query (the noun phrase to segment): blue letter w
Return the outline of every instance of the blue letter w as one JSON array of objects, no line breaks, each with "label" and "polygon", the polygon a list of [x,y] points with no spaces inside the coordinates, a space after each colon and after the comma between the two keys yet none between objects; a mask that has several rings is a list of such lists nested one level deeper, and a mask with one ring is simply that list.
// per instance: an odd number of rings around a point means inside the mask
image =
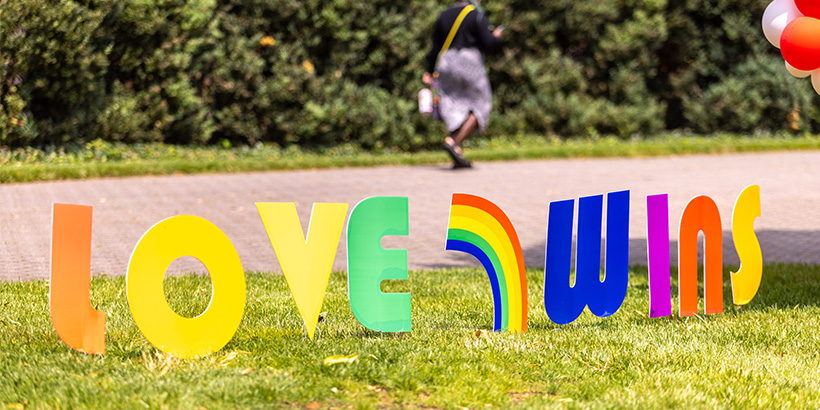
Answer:
[{"label": "blue letter w", "polygon": [[576,260],[576,278],[574,286],[570,286],[570,275],[572,251],[572,227],[574,208],[574,200],[551,202],[549,207],[545,267],[544,305],[549,318],[557,324],[567,324],[578,318],[587,304],[592,313],[600,317],[606,317],[616,312],[624,301],[628,282],[629,218],[630,191],[607,193],[607,214],[605,270],[605,279],[600,281],[601,242],[603,207],[603,195],[579,198],[579,209]]}]

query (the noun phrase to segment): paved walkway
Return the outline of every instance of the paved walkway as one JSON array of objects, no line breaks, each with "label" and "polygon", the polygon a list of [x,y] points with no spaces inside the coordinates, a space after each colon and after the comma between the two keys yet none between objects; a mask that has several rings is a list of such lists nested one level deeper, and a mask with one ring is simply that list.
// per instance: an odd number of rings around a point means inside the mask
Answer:
[{"label": "paved walkway", "polygon": [[[734,200],[746,185],[760,184],[763,216],[755,222],[765,262],[797,262],[820,263],[820,151],[631,159],[586,159],[480,163],[472,170],[452,171],[442,166],[424,166],[253,173],[224,175],[174,176],[0,185],[0,281],[49,277],[51,206],[53,202],[93,205],[92,273],[124,275],[131,252],[143,233],[161,219],[187,213],[204,217],[219,226],[233,242],[247,271],[281,271],[254,202],[296,202],[299,215],[306,229],[313,202],[346,202],[352,206],[370,196],[409,196],[410,236],[385,238],[384,246],[408,249],[410,269],[477,265],[471,256],[444,250],[450,199],[452,192],[472,193],[493,201],[507,213],[519,233],[528,267],[544,267],[548,202],[627,189],[631,190],[630,258],[632,263],[646,264],[645,196],[660,193],[669,193],[671,253],[675,264],[677,225],[684,205],[696,195],[709,195],[717,202],[723,219],[725,263],[738,263],[729,231]],[[168,271],[204,271],[202,264],[190,257],[175,261]],[[346,270],[345,241],[343,234],[334,268]]]}]

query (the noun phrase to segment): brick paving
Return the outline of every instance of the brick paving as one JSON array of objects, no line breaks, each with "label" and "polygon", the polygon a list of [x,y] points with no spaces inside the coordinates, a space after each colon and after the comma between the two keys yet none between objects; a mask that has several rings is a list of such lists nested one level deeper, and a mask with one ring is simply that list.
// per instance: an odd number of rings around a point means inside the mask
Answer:
[{"label": "brick paving", "polygon": [[[370,196],[409,196],[410,236],[385,238],[385,247],[407,248],[410,270],[452,266],[479,266],[471,256],[444,250],[451,194],[455,191],[480,195],[496,203],[509,215],[520,237],[528,267],[544,267],[548,202],[627,189],[631,190],[630,261],[636,264],[646,264],[645,196],[660,193],[669,193],[671,254],[675,264],[678,220],[687,201],[698,195],[710,195],[721,210],[724,232],[724,260],[729,264],[739,263],[731,239],[731,212],[736,197],[747,184],[761,185],[762,216],[755,225],[766,262],[820,263],[820,151],[813,151],[628,159],[581,159],[478,163],[473,170],[451,171],[445,165],[384,167],[210,175],[147,177],[0,185],[0,280],[43,279],[49,277],[51,206],[53,202],[93,205],[92,269],[93,274],[124,275],[131,252],[143,233],[160,220],[176,215],[189,214],[204,217],[220,227],[234,243],[246,271],[281,271],[255,206],[255,202],[295,202],[305,230],[313,202],[346,202],[352,206]],[[206,271],[194,258],[183,258],[170,265],[169,273]],[[346,270],[346,243],[343,233],[333,269]]]}]

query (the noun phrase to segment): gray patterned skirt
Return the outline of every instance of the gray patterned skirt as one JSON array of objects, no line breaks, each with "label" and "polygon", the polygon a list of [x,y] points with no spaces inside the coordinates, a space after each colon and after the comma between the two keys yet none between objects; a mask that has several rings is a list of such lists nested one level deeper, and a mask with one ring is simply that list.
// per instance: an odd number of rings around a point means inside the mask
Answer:
[{"label": "gray patterned skirt", "polygon": [[440,114],[449,132],[459,129],[471,112],[477,117],[480,129],[485,130],[492,106],[490,84],[485,70],[481,53],[478,49],[470,48],[465,48],[459,50],[449,49],[439,62],[438,69],[438,83],[440,98]]}]

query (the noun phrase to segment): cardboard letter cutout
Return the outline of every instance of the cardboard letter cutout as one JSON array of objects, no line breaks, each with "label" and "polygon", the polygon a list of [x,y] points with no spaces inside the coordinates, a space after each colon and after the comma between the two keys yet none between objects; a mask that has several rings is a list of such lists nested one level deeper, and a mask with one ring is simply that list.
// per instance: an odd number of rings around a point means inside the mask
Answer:
[{"label": "cardboard letter cutout", "polygon": [[51,274],[49,284],[50,311],[53,325],[60,338],[73,349],[88,354],[105,355],[105,312],[94,310],[90,303],[90,272],[92,217],[92,207],[54,203],[53,208],[51,263]]},{"label": "cardboard letter cutout", "polygon": [[509,218],[497,205],[483,198],[469,194],[453,193],[451,204],[446,249],[468,253],[477,258],[483,265],[490,281],[493,295],[494,331],[500,331],[508,329],[512,332],[524,332],[527,328],[527,286],[523,255],[518,235]]},{"label": "cardboard letter cutout", "polygon": [[744,189],[737,199],[734,207],[732,219],[732,231],[734,244],[741,261],[740,270],[731,273],[733,300],[736,305],[748,304],[755,296],[759,288],[762,277],[763,258],[761,249],[754,230],[754,222],[756,218],[761,216],[760,189],[759,185],[751,185]]},{"label": "cardboard letter cutout", "polygon": [[409,235],[408,197],[371,197],[362,201],[353,208],[349,218],[347,231],[348,281],[349,300],[352,311],[359,322],[369,329],[385,332],[411,332],[411,293],[383,293],[380,287],[383,280],[408,280],[407,249],[384,249],[381,245],[382,237],[390,235]]},{"label": "cardboard letter cutout", "polygon": [[257,207],[294,299],[305,325],[305,329],[309,338],[313,339],[330,275],[343,228],[348,205],[343,203],[316,203],[313,207],[307,238],[303,233],[294,203],[257,203]]},{"label": "cardboard letter cutout", "polygon": [[647,208],[647,253],[650,295],[650,318],[668,316],[672,314],[671,301],[670,259],[669,240],[669,227],[668,194],[647,196],[646,200]]},{"label": "cardboard letter cutout", "polygon": [[698,253],[697,248],[699,231],[704,232],[704,302],[706,314],[723,313],[723,294],[722,271],[723,266],[722,243],[722,227],[719,211],[714,201],[709,196],[699,196],[689,202],[683,212],[680,223],[678,256],[679,272],[679,316],[690,316],[698,313]]},{"label": "cardboard letter cutout", "polygon": [[606,263],[604,280],[600,281],[601,237],[602,231],[603,195],[580,198],[579,211],[576,262],[576,278],[574,286],[570,286],[570,275],[574,200],[550,202],[545,267],[544,305],[549,318],[557,324],[567,324],[578,318],[588,304],[592,313],[600,317],[610,316],[616,312],[624,301],[628,284],[628,263],[629,191],[621,191],[607,194],[607,203]]},{"label": "cardboard letter cutout", "polygon": [[[132,253],[126,278],[127,296],[133,318],[143,335],[155,346],[164,352],[183,358],[204,356],[220,350],[230,341],[238,328],[244,312],[246,289],[244,273],[238,254],[228,238],[220,229],[205,219],[193,216],[185,215],[169,218],[159,222],[143,235]],[[212,283],[212,296],[208,308],[200,315],[194,318],[186,318],[173,311],[165,297],[163,282],[166,270],[173,261],[182,256],[191,256],[201,261],[208,270]]]}]

